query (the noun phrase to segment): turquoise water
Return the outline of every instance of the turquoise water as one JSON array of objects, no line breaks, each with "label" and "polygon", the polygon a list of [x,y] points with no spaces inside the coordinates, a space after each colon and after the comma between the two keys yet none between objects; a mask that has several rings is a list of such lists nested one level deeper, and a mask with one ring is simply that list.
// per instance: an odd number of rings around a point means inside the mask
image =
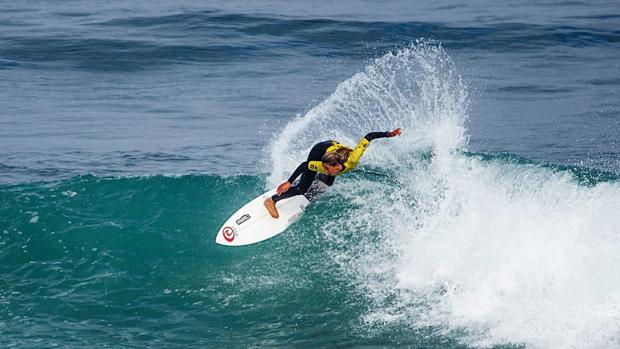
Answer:
[{"label": "turquoise water", "polygon": [[[247,198],[259,194],[265,178],[244,176],[224,178],[213,176],[152,177],[136,178],[103,178],[84,176],[55,183],[20,185],[4,188],[2,195],[2,217],[10,217],[3,225],[1,258],[3,281],[1,297],[5,346],[30,347],[70,346],[137,347],[182,347],[198,345],[213,347],[277,346],[324,347],[390,343],[390,337],[369,335],[356,319],[366,306],[363,297],[325,250],[336,247],[320,235],[321,221],[335,218],[330,212],[330,199],[308,210],[307,218],[267,244],[230,250],[213,243],[221,223]],[[414,343],[430,341],[411,334],[401,334],[399,341]]]},{"label": "turquoise water", "polygon": [[[460,214],[429,212],[421,197],[404,203],[397,190],[388,188],[400,180],[384,170],[364,168],[309,208],[304,218],[281,235],[258,245],[232,249],[213,243],[221,223],[249,198],[261,193],[266,178],[254,176],[225,177],[205,175],[131,177],[123,178],[82,176],[60,181],[4,186],[0,198],[0,213],[3,229],[0,236],[2,286],[0,296],[3,334],[2,341],[4,347],[123,347],[182,348],[190,346],[225,347],[382,347],[386,346],[462,348],[467,328],[454,331],[416,318],[431,317],[436,299],[394,283],[385,263],[394,264],[397,274],[422,272],[409,267],[393,242],[424,238],[425,220],[437,215],[458,222]],[[584,187],[573,180],[549,179],[563,183],[568,195],[571,190],[584,191],[587,198],[600,186],[611,185],[618,196],[617,178],[597,171],[549,169],[502,156],[492,157],[473,154],[464,158],[483,167],[511,167],[520,174],[513,178],[535,176],[570,176],[589,185]],[[435,283],[433,295],[447,298],[458,287],[446,281]],[[528,182],[530,195],[544,201],[543,182]],[[350,188],[361,182],[365,186],[354,194],[374,200],[348,200]],[[570,215],[570,210],[558,203],[549,208],[552,215]],[[452,241],[442,241],[446,262],[449,266],[453,247]],[[371,193],[372,186],[383,186],[383,196]],[[527,248],[540,248],[538,234]],[[427,154],[419,154],[420,162],[432,161]],[[397,224],[410,219],[404,232]],[[478,253],[490,253],[485,247],[476,247]],[[555,284],[550,282],[547,291],[553,295]],[[466,231],[475,242],[478,232]],[[394,208],[402,216],[390,217]],[[598,212],[580,212],[584,217]],[[366,259],[375,258],[375,267]],[[460,215],[470,219],[465,209]],[[391,221],[390,230],[382,225]],[[537,216],[529,219],[540,224]],[[416,308],[416,317],[408,313]]]}]

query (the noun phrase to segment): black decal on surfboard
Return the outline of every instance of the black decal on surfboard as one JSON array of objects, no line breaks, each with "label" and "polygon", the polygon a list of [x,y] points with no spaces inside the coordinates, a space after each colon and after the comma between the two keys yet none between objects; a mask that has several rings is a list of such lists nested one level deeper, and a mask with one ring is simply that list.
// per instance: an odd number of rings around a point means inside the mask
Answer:
[{"label": "black decal on surfboard", "polygon": [[237,224],[240,225],[245,222],[251,218],[249,214],[244,214],[237,220],[236,221]]}]

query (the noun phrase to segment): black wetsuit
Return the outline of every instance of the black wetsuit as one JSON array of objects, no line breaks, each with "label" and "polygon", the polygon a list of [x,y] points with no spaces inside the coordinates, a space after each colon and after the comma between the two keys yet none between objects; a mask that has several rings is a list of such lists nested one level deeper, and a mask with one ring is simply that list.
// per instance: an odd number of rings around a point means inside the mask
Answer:
[{"label": "black wetsuit", "polygon": [[[293,173],[287,181],[292,184],[301,173],[301,177],[297,183],[289,188],[288,190],[280,195],[273,195],[272,198],[274,202],[292,197],[298,195],[303,195],[307,193],[315,178],[330,186],[334,183],[335,176],[331,176],[320,173],[317,176],[317,172],[309,169],[307,164],[311,161],[320,161],[323,156],[326,152],[328,148],[336,143],[332,140],[328,140],[315,144],[312,148],[306,161],[302,162]],[[367,134],[364,138],[371,142],[373,139],[389,137],[389,132],[372,132]],[[308,195],[308,199],[312,200],[312,195]]]}]

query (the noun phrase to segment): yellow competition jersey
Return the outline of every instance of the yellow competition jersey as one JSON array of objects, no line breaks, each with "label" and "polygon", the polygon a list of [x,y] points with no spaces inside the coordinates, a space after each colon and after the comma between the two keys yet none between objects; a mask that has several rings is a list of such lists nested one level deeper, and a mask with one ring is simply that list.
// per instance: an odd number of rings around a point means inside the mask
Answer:
[{"label": "yellow competition jersey", "polygon": [[[345,162],[343,171],[337,174],[338,175],[348,172],[354,169],[357,165],[361,157],[367,148],[370,142],[364,136],[354,149],[350,152],[346,162]],[[323,166],[321,161],[308,161],[308,170],[319,172],[323,174],[327,174],[327,172]],[[326,153],[338,150],[342,148],[349,148],[344,145],[336,142],[327,149]]]}]

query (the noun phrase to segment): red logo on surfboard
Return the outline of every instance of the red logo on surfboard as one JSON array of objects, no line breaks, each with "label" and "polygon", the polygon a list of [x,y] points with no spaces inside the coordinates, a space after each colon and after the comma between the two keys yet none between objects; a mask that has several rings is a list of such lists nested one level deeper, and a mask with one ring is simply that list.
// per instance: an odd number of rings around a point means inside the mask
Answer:
[{"label": "red logo on surfboard", "polygon": [[223,228],[222,232],[223,236],[226,241],[231,242],[234,240],[235,236],[235,232],[233,228],[228,226],[224,228]]}]

